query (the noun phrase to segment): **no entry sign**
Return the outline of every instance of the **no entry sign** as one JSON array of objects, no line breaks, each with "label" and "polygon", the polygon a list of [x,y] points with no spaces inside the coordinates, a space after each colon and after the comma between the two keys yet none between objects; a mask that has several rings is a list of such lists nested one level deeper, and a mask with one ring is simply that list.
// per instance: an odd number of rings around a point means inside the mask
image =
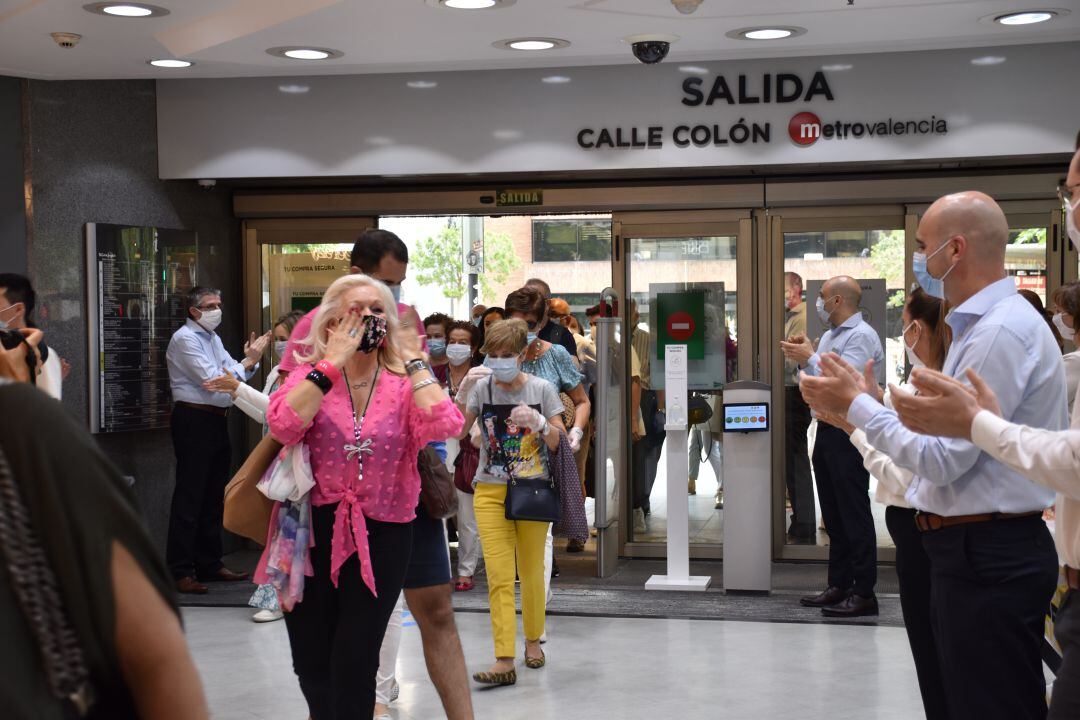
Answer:
[{"label": "no entry sign", "polygon": [[668,317],[667,328],[668,334],[673,341],[685,342],[691,338],[696,327],[693,317],[688,312],[682,311],[677,311]]}]

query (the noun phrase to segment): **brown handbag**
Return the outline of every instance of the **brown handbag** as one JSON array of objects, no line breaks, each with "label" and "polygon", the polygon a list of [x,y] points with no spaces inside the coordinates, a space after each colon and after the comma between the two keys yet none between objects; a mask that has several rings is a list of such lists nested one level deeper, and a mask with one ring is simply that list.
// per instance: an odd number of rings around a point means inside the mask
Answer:
[{"label": "brown handbag", "polygon": [[420,500],[426,513],[432,518],[442,520],[456,515],[458,507],[458,498],[452,475],[433,447],[425,446],[420,451],[418,457],[418,468],[421,481]]},{"label": "brown handbag", "polygon": [[257,489],[257,484],[283,446],[281,443],[268,434],[262,438],[225,488],[223,523],[224,528],[236,534],[250,539],[261,545],[266,543],[271,515],[274,503]]}]

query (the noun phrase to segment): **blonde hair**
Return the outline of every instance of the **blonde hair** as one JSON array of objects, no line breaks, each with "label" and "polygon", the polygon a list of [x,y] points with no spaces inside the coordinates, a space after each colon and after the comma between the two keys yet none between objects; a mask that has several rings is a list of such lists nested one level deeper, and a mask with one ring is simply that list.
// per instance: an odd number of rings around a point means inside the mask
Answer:
[{"label": "blonde hair", "polygon": [[484,356],[496,352],[510,351],[520,355],[527,345],[527,324],[521,319],[509,319],[495,322],[486,331],[484,344],[480,351]]},{"label": "blonde hair", "polygon": [[325,356],[330,322],[341,317],[346,309],[344,298],[351,291],[361,287],[370,287],[376,291],[385,308],[385,315],[387,322],[387,336],[383,346],[378,351],[379,362],[390,371],[399,374],[404,374],[404,361],[395,339],[400,323],[396,302],[388,287],[379,280],[363,274],[350,274],[337,279],[326,291],[314,317],[309,335],[296,343],[298,347],[294,355],[299,363],[316,363]]}]

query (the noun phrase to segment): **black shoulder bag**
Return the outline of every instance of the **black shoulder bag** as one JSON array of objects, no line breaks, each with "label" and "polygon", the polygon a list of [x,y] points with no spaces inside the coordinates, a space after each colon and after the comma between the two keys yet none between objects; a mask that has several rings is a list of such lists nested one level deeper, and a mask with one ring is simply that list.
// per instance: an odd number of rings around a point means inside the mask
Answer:
[{"label": "black shoulder bag", "polygon": [[[505,519],[557,523],[560,519],[560,502],[555,480],[549,469],[549,477],[545,479],[540,478],[526,479],[516,478],[513,469],[513,463],[507,458],[504,463],[504,469],[508,477],[505,504]],[[493,393],[492,386],[495,378],[490,377],[488,384],[489,403],[494,411]]]}]

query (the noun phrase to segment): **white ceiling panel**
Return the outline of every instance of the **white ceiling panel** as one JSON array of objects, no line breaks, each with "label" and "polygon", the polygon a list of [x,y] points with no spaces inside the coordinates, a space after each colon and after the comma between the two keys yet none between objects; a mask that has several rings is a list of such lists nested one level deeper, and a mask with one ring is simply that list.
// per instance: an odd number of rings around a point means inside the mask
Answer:
[{"label": "white ceiling panel", "polygon": [[[836,54],[1080,41],[1080,0],[1052,0],[1048,3],[1006,1],[845,0],[705,0],[693,15],[681,15],[668,0],[521,0],[496,10],[464,11],[431,6],[428,0],[152,0],[171,14],[157,18],[115,18],[90,13],[81,8],[85,0],[0,0],[0,74],[50,79],[277,76],[549,67],[635,63],[624,37],[645,32],[679,35],[666,62]],[[786,40],[756,42],[730,38],[725,34],[738,28],[769,25],[798,26],[808,32]],[[530,53],[493,48],[494,41],[521,36],[557,37],[571,42],[568,48]],[[268,48],[300,45],[335,48],[345,56],[329,61],[296,61],[267,55]],[[986,20],[1005,12],[1047,8],[1061,11],[1053,21],[1036,25],[1007,27]],[[196,62],[193,68],[169,71],[147,66],[148,59],[179,56]],[[60,49],[49,36],[56,31],[79,33],[84,39],[73,49]]]}]

